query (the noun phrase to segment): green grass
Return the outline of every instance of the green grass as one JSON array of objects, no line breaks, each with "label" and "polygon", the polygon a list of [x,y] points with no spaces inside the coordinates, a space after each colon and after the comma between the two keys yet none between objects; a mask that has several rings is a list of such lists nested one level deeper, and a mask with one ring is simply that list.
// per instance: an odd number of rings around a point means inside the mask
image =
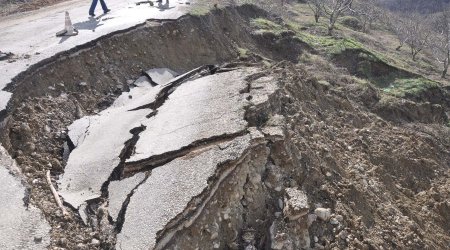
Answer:
[{"label": "green grass", "polygon": [[344,26],[356,31],[358,31],[362,29],[363,28],[361,23],[356,17],[350,16],[344,16],[340,18],[339,18],[338,22]]},{"label": "green grass", "polygon": [[[296,37],[310,46],[315,49],[322,52],[321,54],[326,56],[328,60],[340,55],[347,51],[357,52],[358,61],[358,74],[385,92],[395,96],[403,96],[408,93],[413,94],[426,90],[428,86],[432,86],[434,82],[420,78],[414,79],[410,77],[406,79],[404,74],[399,71],[394,70],[394,68],[403,69],[392,63],[388,56],[372,50],[356,40],[351,38],[342,38],[331,36],[317,35],[309,33],[302,28],[298,23],[289,23],[286,25],[282,25],[263,18],[258,18],[251,21],[252,27],[261,33],[269,32],[279,36],[282,32],[293,31]],[[374,76],[373,67],[377,64],[384,64],[393,67],[392,73],[380,76]],[[314,58],[306,58],[306,53],[301,60],[311,61]],[[246,53],[240,51],[240,54],[245,55]]]},{"label": "green grass", "polygon": [[394,96],[399,97],[404,97],[408,94],[412,95],[416,95],[421,93],[425,91],[430,88],[437,87],[440,85],[437,82],[423,78],[408,78],[404,79],[396,79],[390,86],[383,89],[383,91]]},{"label": "green grass", "polygon": [[238,48],[237,51],[238,49],[238,54],[239,58],[244,59],[248,59],[249,55],[249,50],[244,48]]},{"label": "green grass", "polygon": [[[334,55],[339,54],[348,49],[359,49],[366,50],[364,46],[359,42],[353,39],[349,38],[338,38],[330,36],[324,36],[311,34],[300,29],[303,27],[294,22],[290,22],[287,26],[290,30],[295,32],[297,37],[314,48],[318,50],[323,50],[329,55]],[[322,24],[318,23],[313,25],[319,26]]]},{"label": "green grass", "polygon": [[[340,54],[344,51],[348,49],[359,49],[364,51],[368,51],[361,43],[351,38],[338,38],[330,36],[326,36],[314,35],[307,32],[302,31],[300,25],[296,23],[291,22],[284,26],[263,18],[258,18],[251,20],[251,26],[256,29],[256,33],[270,32],[276,35],[280,35],[282,32],[291,31],[295,33],[297,38],[298,38],[312,47],[318,50],[324,50],[326,54],[331,55],[335,55]],[[373,57],[376,57],[375,53],[370,52],[369,54],[373,55]]]},{"label": "green grass", "polygon": [[209,13],[211,8],[210,7],[206,5],[202,5],[198,4],[190,8],[189,13],[190,14],[194,16],[201,16],[205,15]]},{"label": "green grass", "polygon": [[251,19],[250,25],[255,29],[255,33],[258,34],[267,33],[267,32],[275,34],[277,36],[281,35],[282,32],[284,32],[288,31],[288,29],[279,24],[276,23],[267,19],[261,18]]}]

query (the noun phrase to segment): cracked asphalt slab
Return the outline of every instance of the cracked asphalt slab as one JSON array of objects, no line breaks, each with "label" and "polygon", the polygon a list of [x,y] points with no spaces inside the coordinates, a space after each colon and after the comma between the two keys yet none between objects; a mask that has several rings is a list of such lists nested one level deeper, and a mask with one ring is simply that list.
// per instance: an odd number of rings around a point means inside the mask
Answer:
[{"label": "cracked asphalt slab", "polygon": [[117,221],[119,215],[121,211],[128,196],[132,194],[134,189],[138,187],[146,178],[146,173],[139,173],[127,179],[117,181],[113,181],[109,184],[108,191],[109,194],[108,205],[109,216],[110,215],[114,221]]},{"label": "cracked asphalt slab", "polygon": [[11,159],[4,148],[0,146],[0,179],[2,182],[0,186],[0,199],[3,203],[0,207],[0,248],[5,250],[22,249],[38,250],[46,248],[50,241],[50,226],[43,217],[40,210],[30,205],[25,204],[26,198],[26,188],[22,183],[20,179],[11,174],[11,170],[16,168],[14,160]]},{"label": "cracked asphalt slab", "polygon": [[147,120],[142,124],[148,128],[141,135],[141,139],[137,142],[135,152],[126,163],[136,162],[151,158],[153,156],[162,154],[180,149],[200,140],[217,136],[236,133],[245,130],[247,123],[244,119],[245,107],[248,104],[245,98],[244,94],[239,94],[240,90],[245,89],[246,85],[244,78],[246,74],[246,70],[238,70],[225,73],[211,75],[203,77],[184,83],[173,92],[170,97],[158,111],[158,113],[154,118]]},{"label": "cracked asphalt slab", "polygon": [[127,112],[122,107],[117,110],[106,110],[103,114],[93,121],[87,131],[88,134],[80,145],[72,151],[67,163],[64,174],[60,180],[60,194],[66,202],[77,208],[85,201],[97,198],[101,196],[101,188],[104,182],[108,179],[112,172],[119,164],[121,160],[119,156],[123,148],[126,141],[130,140],[133,136],[130,132],[130,130],[140,125],[142,119],[150,112],[147,110],[141,110],[133,112]]},{"label": "cracked asphalt slab", "polygon": [[[218,167],[224,162],[235,160],[241,156],[250,145],[250,136],[246,135],[235,139],[229,142],[213,145],[208,148],[192,152],[192,153],[153,170],[151,176],[142,184],[137,189],[131,199],[126,211],[125,220],[122,230],[117,239],[116,249],[157,249],[165,247],[163,246],[156,247],[157,233],[165,228],[168,223],[179,214],[183,212],[189,202],[195,197],[201,194],[209,186],[208,179],[214,175]],[[172,236],[174,232],[167,234]]]},{"label": "cracked asphalt slab", "polygon": [[[124,102],[119,98],[121,105],[117,104],[108,109],[102,111],[99,115],[87,118],[90,122],[86,123],[86,117],[76,121],[70,126],[69,135],[71,138],[76,140],[76,147],[71,153],[65,168],[65,172],[59,182],[60,189],[60,193],[66,202],[77,208],[83,203],[88,200],[97,198],[101,196],[101,187],[121,161],[120,156],[126,141],[132,139],[133,135],[130,131],[134,128],[139,127],[148,114],[153,110],[149,109],[144,109],[133,111],[128,111],[134,107],[134,102],[128,103]],[[150,89],[151,91],[146,91],[147,100],[155,98],[159,88],[155,87]],[[129,93],[126,92],[121,95],[129,99]],[[143,97],[137,98],[133,101],[139,103]],[[150,90],[144,85],[144,90]]]},{"label": "cracked asphalt slab", "polygon": [[[245,130],[247,124],[244,118],[246,101],[244,95],[238,93],[247,86],[244,77],[250,70],[238,70],[230,72],[202,77],[182,83],[165,99],[169,99],[157,111],[155,116],[147,118],[154,110],[147,108],[132,110],[132,108],[141,106],[155,101],[162,91],[169,91],[165,87],[159,85],[149,89],[147,85],[143,85],[121,95],[127,97],[133,90],[143,88],[146,93],[138,98],[129,98],[126,103],[120,96],[118,100],[123,106],[113,104],[111,108],[105,110],[98,115],[90,118],[88,124],[84,117],[70,125],[69,136],[75,137],[77,146],[70,154],[65,171],[59,182],[60,193],[64,200],[75,208],[79,208],[86,201],[98,198],[102,195],[102,188],[121,161],[120,156],[124,149],[126,142],[132,139],[131,129],[143,126],[143,131],[139,133],[139,137],[130,160],[144,160],[156,155],[161,155],[182,149],[197,141],[214,137],[239,133]],[[168,71],[164,75],[173,74]]]},{"label": "cracked asphalt slab", "polygon": [[[140,249],[155,247],[157,232],[163,229],[168,222],[184,211],[189,202],[208,188],[209,180],[223,163],[236,160],[250,144],[251,136],[247,133],[248,123],[245,117],[246,111],[252,102],[248,100],[249,84],[246,79],[250,75],[261,71],[257,68],[244,68],[213,74],[211,66],[203,66],[174,78],[176,73],[167,69],[147,70],[147,76],[139,78],[129,92],[124,92],[111,107],[94,116],[84,117],[74,122],[69,128],[69,136],[74,142],[75,148],[71,153],[64,173],[59,181],[60,193],[66,202],[75,208],[79,208],[80,215],[86,223],[89,216],[88,212],[89,200],[104,198],[109,215],[119,232],[116,249]],[[267,95],[273,93],[272,88],[266,91],[261,89],[255,95]],[[151,82],[155,80],[159,83],[168,82],[161,85],[152,86]],[[171,237],[169,232],[165,237]]]}]

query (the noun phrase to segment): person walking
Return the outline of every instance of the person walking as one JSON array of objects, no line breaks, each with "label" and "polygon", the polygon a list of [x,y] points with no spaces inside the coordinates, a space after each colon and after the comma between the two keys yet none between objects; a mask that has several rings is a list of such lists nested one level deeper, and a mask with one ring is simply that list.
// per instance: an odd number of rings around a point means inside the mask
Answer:
[{"label": "person walking", "polygon": [[[97,5],[98,1],[99,0],[92,0],[92,2],[91,6],[89,10],[89,15],[93,17],[95,16],[95,9]],[[102,8],[104,12],[104,14],[106,14],[112,10],[108,9],[106,4],[104,0],[100,0],[100,3]]]}]

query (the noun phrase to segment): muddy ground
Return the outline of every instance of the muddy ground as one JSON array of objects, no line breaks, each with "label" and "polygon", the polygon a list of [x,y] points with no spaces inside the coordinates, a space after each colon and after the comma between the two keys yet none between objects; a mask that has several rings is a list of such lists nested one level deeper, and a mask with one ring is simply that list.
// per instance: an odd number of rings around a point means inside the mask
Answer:
[{"label": "muddy ground", "polygon": [[[101,230],[98,226],[86,226],[75,209],[69,207],[70,216],[63,216],[56,204],[45,180],[47,169],[54,178],[65,171],[64,146],[67,141],[67,127],[76,119],[97,113],[111,105],[112,101],[148,68],[166,67],[182,73],[202,65],[232,63],[237,67],[257,67],[264,73],[249,77],[249,83],[265,76],[270,76],[275,80],[278,90],[268,106],[253,110],[247,118],[251,125],[261,131],[275,126],[283,131],[282,135],[267,137],[267,143],[251,149],[256,155],[242,161],[230,181],[239,183],[244,175],[250,176],[255,168],[250,162],[258,162],[261,179],[254,182],[243,179],[246,197],[253,197],[249,205],[247,200],[233,201],[233,188],[222,186],[228,191],[215,196],[217,203],[208,203],[211,209],[220,210],[224,208],[213,204],[236,204],[231,231],[222,230],[219,239],[221,249],[298,249],[302,248],[411,249],[447,249],[450,245],[450,195],[450,132],[447,114],[449,98],[448,89],[440,90],[442,97],[432,103],[427,100],[390,98],[388,102],[377,88],[371,85],[362,85],[344,73],[327,82],[317,80],[310,65],[298,64],[297,59],[302,53],[315,51],[291,35],[270,36],[253,33],[248,21],[255,17],[271,17],[263,11],[251,6],[218,10],[202,17],[186,16],[175,22],[150,22],[133,29],[113,34],[55,56],[31,68],[17,77],[6,89],[14,93],[7,111],[2,117],[2,144],[18,163],[30,188],[30,202],[42,210],[52,228],[50,249],[113,249],[116,240],[117,226],[111,221],[110,231]],[[289,219],[280,202],[292,189],[301,190],[307,197],[308,210],[299,218]],[[168,247],[189,246],[190,242],[201,242],[194,236],[213,219],[204,214],[190,227],[180,232]],[[239,47],[251,51],[250,56],[239,59]],[[319,72],[321,65],[313,65]]]}]

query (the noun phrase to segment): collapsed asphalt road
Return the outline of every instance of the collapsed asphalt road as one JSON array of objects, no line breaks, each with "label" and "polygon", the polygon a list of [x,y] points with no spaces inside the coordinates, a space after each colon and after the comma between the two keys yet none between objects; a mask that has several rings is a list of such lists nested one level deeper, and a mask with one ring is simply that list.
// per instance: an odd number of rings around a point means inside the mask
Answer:
[{"label": "collapsed asphalt road", "polygon": [[[209,186],[218,186],[230,172],[217,176],[219,183],[208,183],[208,180],[220,172],[218,168],[227,162],[238,160],[251,143],[245,114],[250,105],[248,89],[250,83],[244,79],[250,75],[261,71],[256,68],[238,69],[210,75],[212,67],[201,67],[176,78],[169,70],[159,69],[159,74],[147,72],[148,79],[139,79],[131,90],[122,94],[111,107],[94,116],[86,117],[76,121],[69,128],[69,136],[75,148],[70,155],[65,171],[60,180],[60,193],[66,202],[78,210],[82,218],[97,217],[97,212],[87,207],[103,207],[116,224],[114,225],[119,233],[116,246],[126,249],[141,249],[155,247],[158,231],[163,230],[168,223],[179,214],[185,213],[184,208],[190,204],[193,198],[203,194],[205,200],[196,201],[203,206],[216,192],[217,187],[207,191]],[[260,87],[267,90],[253,96],[254,100],[268,100],[268,96],[276,89],[265,89],[271,84]],[[173,76],[173,79],[162,79],[161,75]],[[87,224],[95,220],[84,219]],[[166,238],[178,231],[174,229]],[[158,84],[153,87],[150,82]]]},{"label": "collapsed asphalt road", "polygon": [[[66,248],[71,249],[98,248],[107,249],[115,247],[117,234],[124,228],[123,239],[131,238],[126,232],[130,227],[125,225],[128,202],[134,207],[133,192],[150,177],[151,170],[157,168],[209,145],[224,143],[237,137],[245,135],[247,126],[244,117],[248,87],[243,79],[247,73],[228,72],[218,72],[214,66],[195,68],[204,63],[211,63],[236,58],[236,50],[231,46],[237,38],[243,41],[244,27],[217,37],[213,31],[228,20],[247,19],[237,9],[229,16],[219,12],[215,16],[185,17],[181,21],[154,23],[112,35],[86,45],[86,49],[71,51],[73,58],[60,54],[25,72],[8,87],[13,96],[3,118],[2,143],[17,162],[26,183],[30,185],[29,202],[39,208],[51,227],[49,248]],[[50,178],[61,194],[70,216],[63,214],[55,202],[46,179],[48,169],[52,173]],[[161,37],[150,41],[157,43],[177,37],[186,32],[191,35],[184,40],[176,40],[172,47],[190,48],[181,50],[153,45],[146,40],[149,36]],[[220,78],[229,74],[232,79],[240,75],[233,88],[215,88],[214,83],[219,77],[222,87],[229,84],[226,78]],[[143,70],[144,65],[168,65],[180,72],[188,72],[175,78],[179,74],[167,69]],[[83,66],[92,64],[84,60],[100,60],[111,65],[92,68],[88,70]],[[196,91],[200,92],[199,101],[185,102],[184,91],[195,97]],[[165,143],[142,143],[144,139],[155,138],[162,135]],[[122,58],[102,60],[109,52]],[[183,119],[173,121],[173,115],[183,115]],[[135,46],[136,38],[147,42]],[[179,134],[184,128],[189,131],[187,135]],[[191,60],[179,61],[180,55]],[[53,81],[51,76],[64,79]],[[124,59],[128,55],[132,56],[131,61]],[[213,102],[216,97],[225,100]],[[206,173],[198,178],[207,178]],[[220,42],[219,46],[210,39]],[[156,131],[149,131],[150,126]],[[215,168],[211,165],[210,172]]]}]

